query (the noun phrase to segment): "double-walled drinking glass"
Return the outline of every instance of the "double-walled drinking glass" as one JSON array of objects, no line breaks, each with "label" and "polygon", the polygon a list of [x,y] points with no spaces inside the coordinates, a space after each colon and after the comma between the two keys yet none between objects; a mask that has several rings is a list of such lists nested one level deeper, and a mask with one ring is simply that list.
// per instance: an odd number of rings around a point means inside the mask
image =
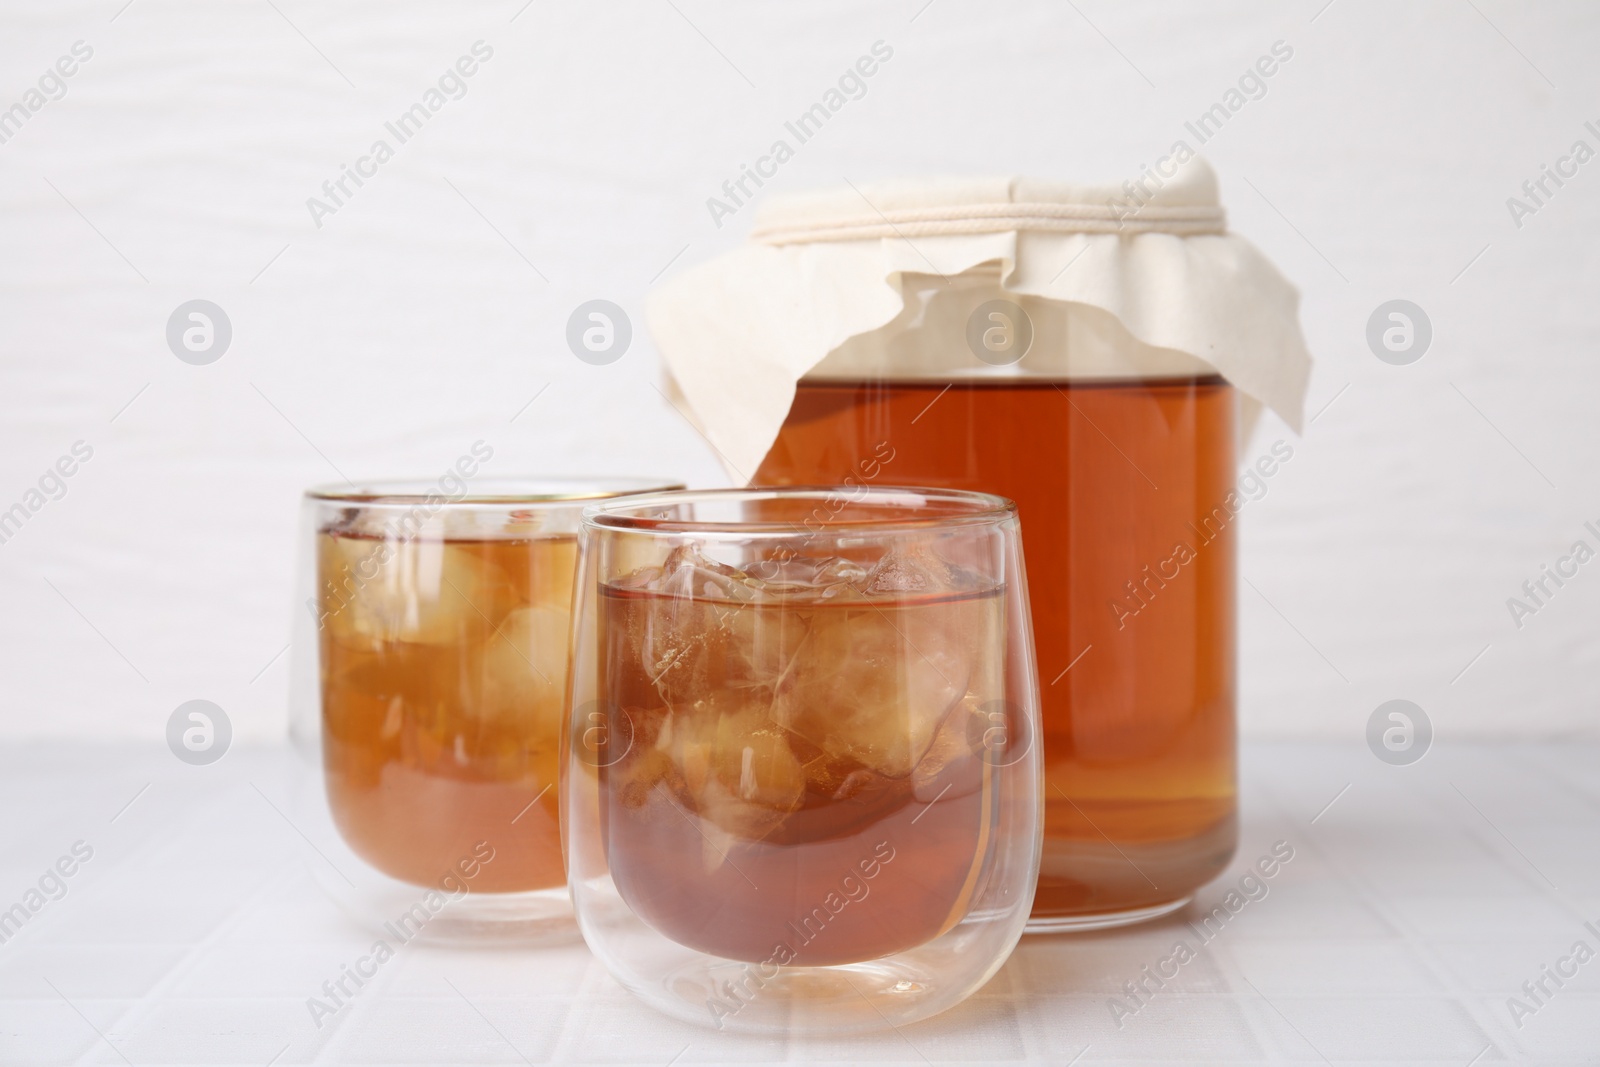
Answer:
[{"label": "double-walled drinking glass", "polygon": [[542,939],[575,936],[561,855],[557,787],[578,527],[583,507],[599,498],[671,485],[627,480],[454,482],[449,485],[401,483],[311,489],[304,497],[302,569],[293,666],[295,740],[306,758],[296,823],[316,851],[310,862],[321,883],[356,917],[396,939],[468,940],[480,935]]},{"label": "double-walled drinking glass", "polygon": [[1033,895],[1042,837],[1038,696],[1017,512],[1008,500],[976,492],[854,487],[659,493],[593,505],[585,511],[574,624],[573,670],[562,813],[573,897],[584,938],[621,984],[664,1013],[723,1030],[844,1033],[906,1024],[948,1008],[982,985],[1002,964],[1024,929]]}]

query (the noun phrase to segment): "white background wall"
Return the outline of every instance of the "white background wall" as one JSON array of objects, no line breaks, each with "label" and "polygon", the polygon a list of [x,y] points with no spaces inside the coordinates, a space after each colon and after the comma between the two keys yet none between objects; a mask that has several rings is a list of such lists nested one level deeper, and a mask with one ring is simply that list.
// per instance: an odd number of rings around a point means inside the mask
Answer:
[{"label": "white background wall", "polygon": [[[95,455],[0,551],[0,730],[12,735],[157,736],[175,705],[198,696],[221,703],[246,738],[282,733],[297,492],[314,481],[440,471],[477,438],[492,442],[496,472],[660,472],[720,485],[715,456],[653,390],[658,364],[639,314],[648,285],[741,239],[749,211],[716,229],[703,203],[880,38],[895,56],[773,183],[783,189],[929,173],[1006,172],[1087,180],[1130,173],[1159,154],[1280,38],[1295,55],[1204,149],[1220,173],[1233,227],[1263,248],[1304,291],[1303,320],[1317,363],[1307,411],[1322,410],[1264,500],[1246,510],[1242,598],[1245,729],[1256,733],[1358,735],[1378,702],[1404,696],[1427,708],[1440,734],[1594,732],[1600,673],[1600,561],[1589,565],[1518,631],[1504,601],[1600,520],[1598,159],[1517,229],[1504,201],[1600,121],[1600,9],[1579,1],[1530,5],[1490,0],[1179,4],[970,0],[756,4],[686,0],[314,4],[310,0],[7,0],[0,12],[0,109],[81,39],[95,55],[0,151],[0,509],[12,504],[80,438]],[[304,204],[480,38],[495,52],[468,87],[320,230]],[[569,354],[562,333],[572,308],[600,296],[634,313],[636,342],[620,363],[593,368]],[[1407,368],[1380,364],[1363,340],[1368,314],[1396,296],[1424,306],[1436,333],[1425,359]],[[221,304],[233,322],[232,348],[212,366],[188,366],[167,350],[164,325],[177,304],[199,296]],[[1269,419],[1255,450],[1289,432]]]}]

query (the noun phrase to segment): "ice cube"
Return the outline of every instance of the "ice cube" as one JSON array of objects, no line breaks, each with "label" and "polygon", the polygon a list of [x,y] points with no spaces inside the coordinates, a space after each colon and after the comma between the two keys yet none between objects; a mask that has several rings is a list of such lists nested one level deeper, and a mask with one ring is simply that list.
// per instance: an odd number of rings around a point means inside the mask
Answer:
[{"label": "ice cube", "polygon": [[507,614],[498,631],[486,638],[479,661],[480,700],[463,709],[467,715],[486,721],[524,724],[528,730],[551,735],[552,744],[558,727],[565,684],[570,618],[565,610],[542,606],[516,608]]},{"label": "ice cube", "polygon": [[839,557],[801,557],[773,556],[748,564],[743,573],[752,586],[755,601],[762,602],[776,599],[788,601],[803,600],[824,601],[839,597],[856,596],[870,569],[858,561]]},{"label": "ice cube", "polygon": [[693,814],[740,838],[752,841],[766,836],[799,805],[805,790],[805,775],[784,734],[758,707],[717,707],[717,702],[704,701],[672,711],[656,742],[657,749],[668,753],[682,778]]},{"label": "ice cube", "polygon": [[384,541],[323,535],[319,551],[319,583],[322,618],[336,640],[351,647],[374,649],[393,641],[442,645],[480,640],[494,631],[518,597],[503,569],[467,549],[436,540]]},{"label": "ice cube", "polygon": [[641,656],[640,666],[665,704],[679,709],[727,690],[741,691],[760,686],[778,674],[784,662],[784,643],[797,638],[792,626],[786,631],[782,620],[753,608],[760,585],[736,570],[704,559],[688,548],[675,551],[667,566],[651,574],[634,575],[633,582],[654,594],[636,601],[630,625]]},{"label": "ice cube", "polygon": [[971,654],[981,651],[958,643],[962,628],[951,624],[962,606],[959,602],[906,607],[868,603],[861,607],[850,603],[811,611],[809,640],[796,650],[795,660],[774,698],[773,719],[834,757],[847,757],[889,778],[907,777],[927,750],[944,716],[967,693]]},{"label": "ice cube", "polygon": [[941,585],[939,578],[929,560],[899,553],[888,553],[864,577],[861,584],[865,592],[871,594],[896,593],[920,593],[934,591]]},{"label": "ice cube", "polygon": [[[942,796],[957,797],[975,789],[981,777],[985,732],[991,725],[972,705],[972,698],[963,700],[951,710],[940,725],[930,746],[915,766],[911,778],[915,799],[925,803],[931,803]],[[957,767],[963,768],[955,778],[946,772]],[[970,763],[970,767],[962,767],[961,760]]]},{"label": "ice cube", "polygon": [[671,551],[650,587],[655,591],[674,596],[745,602],[754,598],[757,591],[755,583],[749,577],[737,569],[704,556],[694,544],[683,544]]},{"label": "ice cube", "polygon": [[682,789],[682,779],[669,754],[652,747],[636,747],[615,765],[606,769],[608,790],[625,808],[641,809],[651,802],[652,795],[659,784],[665,783],[669,795]]},{"label": "ice cube", "polygon": [[805,776],[782,731],[761,710],[747,709],[736,714],[721,716],[718,721],[714,764],[718,778],[740,801],[783,813],[789,812],[799,803],[805,787]]}]

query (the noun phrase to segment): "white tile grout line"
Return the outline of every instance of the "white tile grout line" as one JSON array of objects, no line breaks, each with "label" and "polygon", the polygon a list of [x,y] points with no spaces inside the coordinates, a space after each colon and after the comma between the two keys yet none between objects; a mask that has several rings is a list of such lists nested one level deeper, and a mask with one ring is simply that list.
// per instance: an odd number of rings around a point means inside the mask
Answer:
[{"label": "white tile grout line", "polygon": [[1343,797],[1354,784],[1353,780],[1345,785],[1309,822],[1314,825],[1339,799]]}]

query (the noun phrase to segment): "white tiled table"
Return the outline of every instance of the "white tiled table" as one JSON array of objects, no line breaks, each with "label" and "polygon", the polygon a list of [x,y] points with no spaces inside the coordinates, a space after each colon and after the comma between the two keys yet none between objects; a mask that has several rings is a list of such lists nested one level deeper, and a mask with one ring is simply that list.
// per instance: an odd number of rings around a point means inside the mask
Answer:
[{"label": "white tiled table", "polygon": [[[0,952],[0,1063],[424,1064],[577,1062],[651,1064],[847,1061],[880,1064],[1036,1062],[1583,1063],[1600,1063],[1600,959],[1591,960],[1517,1027],[1506,1001],[1581,940],[1600,951],[1600,866],[1600,743],[1450,745],[1442,742],[1413,767],[1387,767],[1360,746],[1253,744],[1244,749],[1243,831],[1237,870],[1202,891],[1189,914],[1122,932],[1026,940],[989,986],[955,1011],[901,1031],[837,1042],[763,1041],[684,1026],[636,1005],[579,946],[538,951],[461,951],[406,945],[340,1014],[316,1028],[305,1001],[372,942],[326,902],[303,866],[304,844],[283,815],[290,758],[285,750],[237,748],[211,768],[185,767],[162,748],[12,744],[0,757],[0,909],[7,908],[80,838],[95,854]],[[1116,1019],[1111,1001],[1181,940],[1199,945],[1192,926],[1275,840],[1291,842],[1296,857],[1137,1013]]]}]

